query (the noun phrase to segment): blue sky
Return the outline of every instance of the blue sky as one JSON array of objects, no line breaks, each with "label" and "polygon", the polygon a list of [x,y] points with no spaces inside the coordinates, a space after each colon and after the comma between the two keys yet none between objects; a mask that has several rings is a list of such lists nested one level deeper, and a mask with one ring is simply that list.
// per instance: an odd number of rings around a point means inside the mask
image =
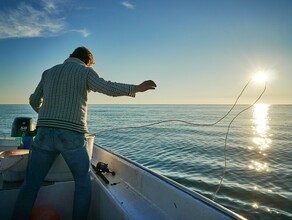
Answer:
[{"label": "blue sky", "polygon": [[[288,0],[177,0],[88,0],[84,1],[70,0],[1,0],[0,17],[0,76],[0,103],[28,103],[28,97],[34,90],[41,77],[42,72],[48,68],[63,62],[77,46],[86,46],[91,50],[95,58],[94,68],[103,78],[113,81],[136,84],[148,79],[153,79],[158,85],[157,90],[137,95],[135,99],[127,97],[114,98],[95,93],[90,93],[90,103],[129,103],[133,104],[148,103],[158,104],[175,103],[197,104],[202,103],[218,104],[233,103],[238,94],[249,79],[259,70],[268,72],[267,91],[260,102],[274,104],[292,103],[292,1]],[[263,85],[252,83],[239,103],[252,103],[263,89]]]}]

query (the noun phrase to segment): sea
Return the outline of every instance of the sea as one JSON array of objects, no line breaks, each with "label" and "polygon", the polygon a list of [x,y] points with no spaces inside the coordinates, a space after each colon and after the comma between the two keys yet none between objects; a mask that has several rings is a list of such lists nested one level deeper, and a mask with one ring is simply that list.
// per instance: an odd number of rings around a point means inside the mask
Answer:
[{"label": "sea", "polygon": [[[95,134],[95,143],[113,151],[143,165],[148,168],[177,182],[193,191],[197,192],[248,219],[263,219],[267,220],[286,219],[292,219],[292,105],[280,105],[258,104],[250,107],[246,105],[237,105],[223,120],[219,121],[230,110],[233,105],[109,105],[91,104],[88,108],[88,126],[91,134]],[[38,116],[29,105],[0,105],[0,136],[10,136],[12,123],[15,117],[31,117],[36,121]]]}]

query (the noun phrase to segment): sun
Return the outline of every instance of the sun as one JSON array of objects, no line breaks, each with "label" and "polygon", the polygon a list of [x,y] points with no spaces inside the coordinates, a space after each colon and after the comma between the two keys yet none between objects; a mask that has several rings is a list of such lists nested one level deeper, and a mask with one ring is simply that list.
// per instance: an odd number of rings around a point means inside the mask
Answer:
[{"label": "sun", "polygon": [[260,83],[265,83],[267,80],[267,72],[263,71],[259,71],[257,72],[256,72],[253,78],[254,81]]}]

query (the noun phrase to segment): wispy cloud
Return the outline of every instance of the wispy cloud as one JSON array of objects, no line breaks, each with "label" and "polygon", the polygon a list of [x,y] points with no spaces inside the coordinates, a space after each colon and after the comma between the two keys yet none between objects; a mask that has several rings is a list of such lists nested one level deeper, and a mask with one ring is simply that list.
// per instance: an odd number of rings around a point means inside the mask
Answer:
[{"label": "wispy cloud", "polygon": [[81,30],[70,30],[71,32],[75,32],[79,33],[84,37],[86,38],[87,37],[91,34],[90,33],[88,30],[84,29],[79,29]]},{"label": "wispy cloud", "polygon": [[135,5],[131,3],[128,1],[123,1],[121,4],[125,7],[129,9],[135,9]]},{"label": "wispy cloud", "polygon": [[43,0],[41,1],[43,5],[43,9],[49,13],[50,14],[54,14],[59,12],[57,4],[54,0]]},{"label": "wispy cloud", "polygon": [[[34,6],[25,2],[21,2],[17,7],[4,10],[0,10],[0,39],[15,38],[44,37],[47,37],[59,35],[69,31],[65,29],[69,26],[67,24],[66,17],[61,16],[61,10],[56,0],[43,0],[39,2],[39,7]],[[90,35],[89,31],[81,30],[77,30],[77,32],[81,33],[84,38]]]}]

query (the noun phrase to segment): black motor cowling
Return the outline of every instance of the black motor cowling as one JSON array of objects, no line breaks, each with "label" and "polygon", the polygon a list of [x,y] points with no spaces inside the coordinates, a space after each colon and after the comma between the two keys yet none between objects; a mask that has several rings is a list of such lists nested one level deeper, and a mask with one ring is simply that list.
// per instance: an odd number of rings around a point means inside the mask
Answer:
[{"label": "black motor cowling", "polygon": [[32,118],[28,117],[16,117],[14,120],[13,125],[12,123],[11,137],[22,137],[25,132],[25,134],[32,133],[35,131],[35,124]]}]

